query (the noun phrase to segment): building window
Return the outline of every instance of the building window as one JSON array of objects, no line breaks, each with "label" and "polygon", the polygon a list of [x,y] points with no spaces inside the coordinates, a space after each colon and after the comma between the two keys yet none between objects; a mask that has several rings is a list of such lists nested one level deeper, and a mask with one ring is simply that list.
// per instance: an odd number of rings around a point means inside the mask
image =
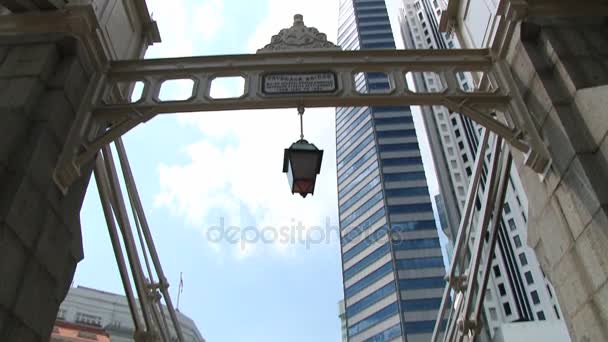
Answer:
[{"label": "building window", "polygon": [[522,266],[526,266],[528,263],[525,253],[523,253],[519,254],[519,256],[520,262]]},{"label": "building window", "polygon": [[466,154],[462,154],[462,159],[464,163],[468,162],[468,156]]},{"label": "building window", "polygon": [[530,271],[526,271],[528,272],[525,272],[525,276],[527,284],[530,285],[534,284],[533,276],[532,275]]},{"label": "building window", "polygon": [[558,309],[557,308],[555,304],[553,307],[557,318],[560,319],[561,319],[560,316]]},{"label": "building window", "polygon": [[491,320],[495,320],[494,321],[498,319],[497,314],[497,312],[495,308],[490,308],[489,311],[490,316]]},{"label": "building window", "polygon": [[540,302],[540,300],[538,294],[536,290],[535,290],[530,293],[531,294],[532,302],[535,304],[539,304]]},{"label": "building window", "polygon": [[497,277],[500,277],[501,276],[500,267],[499,269],[498,265],[494,265],[496,266],[493,266],[494,275]]},{"label": "building window", "polygon": [[457,125],[457,121],[456,118],[452,118],[451,121],[453,126],[456,126]]},{"label": "building window", "polygon": [[511,231],[513,231],[517,228],[515,223],[513,219],[512,218],[508,220],[508,224]]},{"label": "building window", "polygon": [[507,303],[503,303],[503,308],[506,316],[510,316],[512,312],[511,311],[510,305],[507,301]]},{"label": "building window", "polygon": [[511,211],[509,204],[506,201],[504,204],[504,212],[505,214],[509,214]]},{"label": "building window", "polygon": [[77,312],[76,319],[76,323],[80,323],[90,325],[101,327],[101,317],[93,315],[85,314],[86,313]]},{"label": "building window", "polygon": [[501,296],[505,296],[506,295],[506,291],[504,286],[505,285],[501,283],[499,284],[498,285],[499,293]]},{"label": "building window", "polygon": [[486,292],[485,299],[489,301],[490,300],[492,300],[492,294],[489,288],[488,290],[487,288]]},{"label": "building window", "polygon": [[537,312],[537,316],[539,320],[543,321],[547,319],[546,318],[544,313],[541,309],[541,311]]},{"label": "building window", "polygon": [[516,248],[520,248],[522,245],[521,240],[519,236],[520,235],[515,235],[513,239],[514,241],[514,245],[515,243]]},{"label": "building window", "polygon": [[[467,176],[471,176],[472,174],[471,168],[470,167],[466,167],[465,171],[466,171]],[[461,144],[462,144],[462,142],[458,143]]]},{"label": "building window", "polygon": [[547,284],[546,286],[548,293],[551,299],[552,298],[553,298],[552,292],[549,285]]}]

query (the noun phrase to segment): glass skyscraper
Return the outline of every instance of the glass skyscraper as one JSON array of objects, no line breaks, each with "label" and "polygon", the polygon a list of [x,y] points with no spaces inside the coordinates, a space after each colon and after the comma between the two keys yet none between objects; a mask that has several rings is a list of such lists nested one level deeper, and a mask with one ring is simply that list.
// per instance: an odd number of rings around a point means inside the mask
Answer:
[{"label": "glass skyscraper", "polygon": [[[342,262],[348,338],[350,342],[371,341],[429,341],[437,315],[445,282],[443,278],[445,273],[438,235],[411,112],[408,106],[336,108],[337,170]],[[367,49],[396,49],[384,0],[342,0],[340,4],[338,43],[344,50]],[[384,73],[369,72],[356,75],[355,81],[358,91],[370,93],[387,91],[392,86]]]}]

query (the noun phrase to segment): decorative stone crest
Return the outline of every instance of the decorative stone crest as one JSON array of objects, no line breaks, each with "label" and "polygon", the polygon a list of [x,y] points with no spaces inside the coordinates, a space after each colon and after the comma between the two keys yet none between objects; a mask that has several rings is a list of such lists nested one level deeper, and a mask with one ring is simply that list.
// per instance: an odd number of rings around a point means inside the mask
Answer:
[{"label": "decorative stone crest", "polygon": [[261,49],[257,50],[257,53],[282,52],[287,50],[291,51],[296,50],[317,50],[322,49],[341,50],[340,47],[327,40],[326,34],[319,32],[316,28],[304,26],[303,16],[297,13],[294,17],[294,23],[292,27],[287,29],[283,29],[276,35],[271,38],[271,42]]}]

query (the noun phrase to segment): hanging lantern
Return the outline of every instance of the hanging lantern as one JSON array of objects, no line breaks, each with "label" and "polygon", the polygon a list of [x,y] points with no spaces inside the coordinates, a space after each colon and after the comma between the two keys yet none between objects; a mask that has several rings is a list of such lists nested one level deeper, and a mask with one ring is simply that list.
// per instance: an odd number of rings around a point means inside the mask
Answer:
[{"label": "hanging lantern", "polygon": [[299,112],[301,120],[301,138],[284,151],[283,172],[287,174],[288,180],[292,193],[297,193],[304,197],[310,194],[314,194],[314,190],[317,176],[320,172],[322,160],[323,152],[314,145],[303,139],[302,116],[304,109],[299,107]]}]

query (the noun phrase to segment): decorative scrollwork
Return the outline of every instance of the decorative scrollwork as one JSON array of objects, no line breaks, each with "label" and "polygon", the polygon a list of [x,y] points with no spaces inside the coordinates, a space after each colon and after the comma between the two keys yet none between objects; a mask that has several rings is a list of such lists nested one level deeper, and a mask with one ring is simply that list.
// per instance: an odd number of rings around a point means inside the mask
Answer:
[{"label": "decorative scrollwork", "polygon": [[289,50],[309,50],[324,49],[341,50],[341,48],[328,40],[326,34],[319,32],[316,28],[304,26],[303,16],[297,13],[294,17],[294,23],[292,27],[286,29],[282,29],[278,34],[273,36],[270,43],[257,51],[257,53],[262,53],[275,52]]}]

